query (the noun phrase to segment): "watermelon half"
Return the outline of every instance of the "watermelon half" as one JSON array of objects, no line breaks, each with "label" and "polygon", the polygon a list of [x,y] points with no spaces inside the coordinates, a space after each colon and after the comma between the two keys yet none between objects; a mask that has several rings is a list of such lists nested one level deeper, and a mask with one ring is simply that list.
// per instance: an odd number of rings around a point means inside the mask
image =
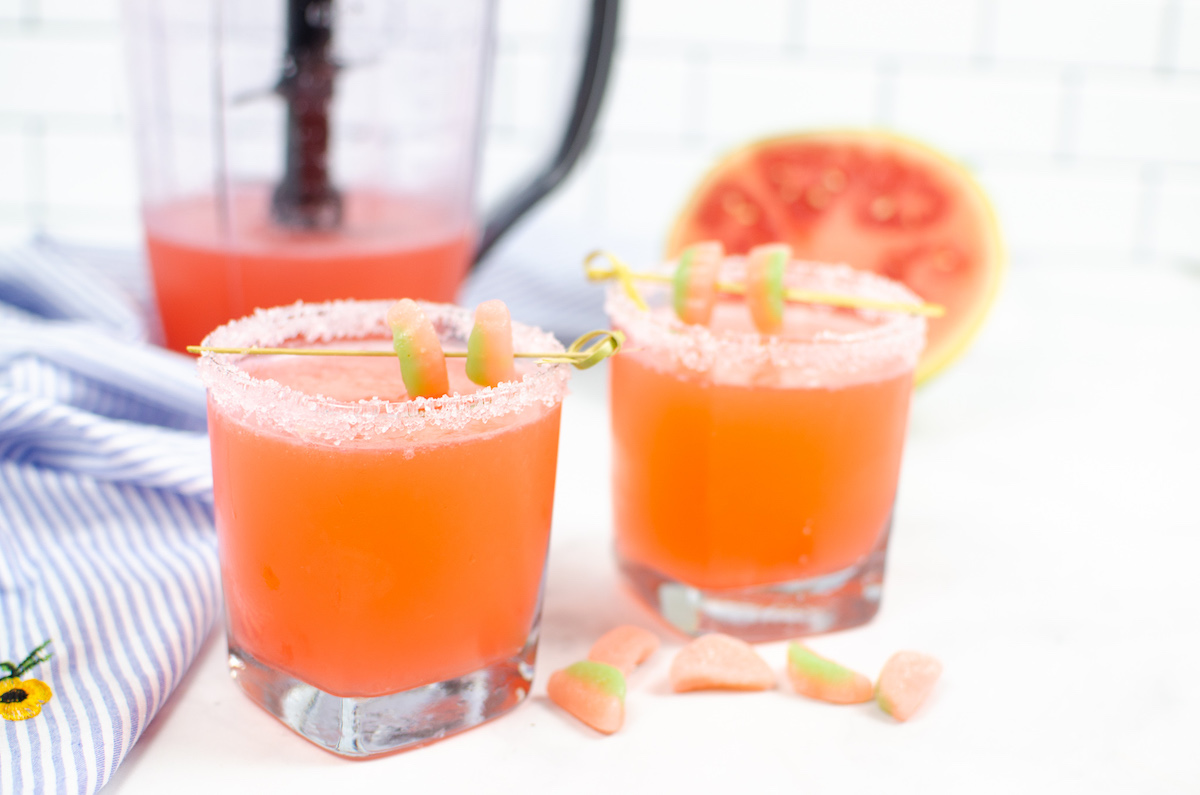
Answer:
[{"label": "watermelon half", "polygon": [[982,190],[959,164],[922,144],[887,133],[872,131],[831,131],[772,138],[745,146],[717,163],[693,193],[670,233],[666,254],[673,259],[686,245],[705,240],[720,240],[731,254],[745,253],[757,245],[778,241],[790,243],[799,259],[845,263],[904,282],[923,299],[946,306],[945,317],[930,319],[927,345],[915,374],[918,383],[933,375],[962,353],[982,324],[998,290],[1004,268],[1003,248],[995,217]]}]

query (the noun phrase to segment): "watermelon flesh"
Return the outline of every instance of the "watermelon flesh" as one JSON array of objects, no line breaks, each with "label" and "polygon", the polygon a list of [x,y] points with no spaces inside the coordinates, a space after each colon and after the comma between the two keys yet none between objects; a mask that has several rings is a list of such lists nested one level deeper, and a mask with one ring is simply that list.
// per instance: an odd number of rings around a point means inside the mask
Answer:
[{"label": "watermelon flesh", "polygon": [[960,354],[980,327],[995,296],[1004,266],[999,232],[986,197],[961,166],[925,146],[888,134],[862,130],[798,135],[767,140],[742,148],[717,164],[698,187],[670,234],[667,255],[672,258],[687,245],[704,240],[721,240],[730,254],[744,254],[756,246],[777,241],[792,245],[796,258],[848,264],[903,282],[925,300],[946,306],[946,316],[929,320],[927,346],[915,374],[921,382]]}]

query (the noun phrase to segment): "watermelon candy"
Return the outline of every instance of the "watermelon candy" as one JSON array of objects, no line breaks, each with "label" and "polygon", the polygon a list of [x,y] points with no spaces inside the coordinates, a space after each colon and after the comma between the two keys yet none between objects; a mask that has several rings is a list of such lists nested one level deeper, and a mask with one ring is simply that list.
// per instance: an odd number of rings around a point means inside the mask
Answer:
[{"label": "watermelon candy", "polygon": [[468,339],[468,352],[465,368],[466,375],[472,382],[482,386],[494,387],[503,382],[515,379],[512,331],[509,310],[503,301],[494,299],[481,303],[476,309],[473,327]]},{"label": "watermelon candy", "polygon": [[785,244],[772,244],[754,247],[746,257],[745,301],[756,326],[762,334],[776,334],[782,330],[785,304],[785,288],[784,279],[787,266],[793,257],[790,247]]},{"label": "watermelon candy", "polygon": [[605,663],[616,668],[626,675],[630,673],[653,654],[661,643],[655,634],[643,628],[631,625],[621,625],[607,632],[593,644],[588,655],[589,660]]},{"label": "watermelon candy", "polygon": [[417,302],[406,298],[398,301],[389,308],[385,319],[393,334],[393,347],[399,359],[403,379],[408,395],[413,398],[435,398],[447,395],[449,390],[448,375],[444,352],[437,332]]},{"label": "watermelon candy", "polygon": [[587,725],[604,734],[611,734],[620,729],[624,722],[626,685],[623,673],[615,667],[601,662],[585,660],[573,664],[552,674],[547,687],[548,696],[557,705]]},{"label": "watermelon candy", "polygon": [[799,642],[791,642],[788,648],[788,678],[795,691],[810,698],[837,704],[852,704],[868,702],[875,698],[872,682],[865,676],[817,654]]},{"label": "watermelon candy", "polygon": [[775,687],[775,678],[771,669],[750,644],[737,638],[719,633],[709,633],[693,640],[678,653],[672,662],[669,674],[672,689],[679,693],[697,690],[725,690],[748,691],[768,690]]},{"label": "watermelon candy", "polygon": [[679,256],[673,279],[673,305],[676,313],[683,322],[690,324],[707,325],[718,299],[717,282],[725,250],[719,242],[707,241],[688,246]]}]

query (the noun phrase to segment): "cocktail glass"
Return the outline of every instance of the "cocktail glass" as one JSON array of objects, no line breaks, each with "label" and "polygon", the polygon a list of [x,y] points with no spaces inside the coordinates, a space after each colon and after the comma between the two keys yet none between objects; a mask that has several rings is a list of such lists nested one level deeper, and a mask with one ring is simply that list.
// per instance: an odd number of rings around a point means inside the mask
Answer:
[{"label": "cocktail glass", "polygon": [[[691,635],[717,630],[755,641],[837,630],[867,622],[878,609],[903,447],[914,366],[924,343],[925,320],[909,315],[788,303],[781,335],[759,335],[741,298],[719,300],[709,326],[683,324],[672,312],[669,285],[647,284],[643,290],[650,311],[640,310],[618,286],[609,290],[606,307],[614,326],[628,334],[626,351],[612,360],[611,385],[616,553],[623,576],[636,594],[678,630]],[[906,302],[920,300],[900,284],[846,267],[792,262],[785,278],[788,287]],[[745,267],[742,258],[728,258],[721,279],[741,283]]]},{"label": "cocktail glass", "polygon": [[[368,756],[422,745],[502,715],[527,696],[533,676],[546,554],[551,521],[561,404],[569,367],[518,360],[519,380],[483,390],[466,380],[462,359],[449,359],[450,397],[408,400],[396,358],[221,355],[206,353],[198,365],[208,391],[215,506],[232,676],[251,699],[311,742],[343,756]],[[334,302],[267,309],[213,331],[205,344],[222,347],[320,346],[388,350],[387,302]],[[472,323],[471,312],[453,306],[425,304],[445,350],[465,350]],[[514,323],[515,351],[561,351],[552,335]]]}]

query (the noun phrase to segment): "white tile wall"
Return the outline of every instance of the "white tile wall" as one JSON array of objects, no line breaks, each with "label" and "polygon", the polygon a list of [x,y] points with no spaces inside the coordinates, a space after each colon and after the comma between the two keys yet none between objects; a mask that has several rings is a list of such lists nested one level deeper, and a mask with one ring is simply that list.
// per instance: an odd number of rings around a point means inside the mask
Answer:
[{"label": "white tile wall", "polygon": [[82,30],[59,34],[37,30],[32,33],[0,33],[0,75],[5,76],[0,86],[0,114],[18,114],[24,116],[37,116],[47,114],[66,114],[86,116],[110,116],[116,113],[124,77],[120,46],[116,34],[106,34],[101,40]]},{"label": "white tile wall", "polygon": [[488,110],[490,121],[493,126],[503,129],[516,127],[516,105],[519,88],[516,73],[520,57],[520,51],[517,47],[499,48],[495,56],[495,68],[492,77]]},{"label": "white tile wall", "polygon": [[81,22],[104,22],[116,24],[119,20],[120,6],[119,0],[37,0],[37,6],[40,18],[47,21],[76,23]]},{"label": "white tile wall", "polygon": [[[567,233],[591,244],[616,240],[638,256],[654,256],[671,219],[711,158],[745,140],[812,126],[883,125],[926,140],[971,164],[994,199],[1016,261],[1049,262],[1072,257],[1200,262],[1200,0],[624,0],[615,76],[593,149],[570,180],[519,234]],[[119,37],[118,0],[0,0],[0,244],[40,232],[86,241],[137,242],[136,195]],[[502,195],[545,159],[561,121],[582,0],[499,0],[498,50],[482,196],[489,201]],[[536,243],[515,248],[536,253]]]},{"label": "white tile wall", "polygon": [[1096,65],[1104,64],[1149,69],[1157,64],[1163,35],[1164,11],[1168,0],[998,0],[994,6],[994,57],[1006,60],[1032,60],[1063,64]]},{"label": "white tile wall", "polygon": [[611,134],[651,135],[675,140],[687,137],[697,123],[697,109],[692,102],[695,70],[688,56],[677,54],[640,53],[635,51],[622,53],[615,66],[611,93],[602,121],[602,129]]},{"label": "white tile wall", "polygon": [[815,52],[842,52],[870,56],[911,56],[919,58],[942,56],[966,58],[974,53],[978,33],[979,3],[968,0],[905,0],[899,3],[882,0],[808,0],[802,24],[804,46]]},{"label": "white tile wall", "polygon": [[554,36],[561,12],[562,0],[507,0],[499,5],[497,16],[497,27],[501,37],[528,36],[548,39]]},{"label": "white tile wall", "polygon": [[1182,70],[1200,71],[1200,0],[1184,0],[1179,6],[1174,43],[1172,49],[1173,65]]},{"label": "white tile wall", "polygon": [[613,148],[601,155],[603,163],[602,204],[605,209],[604,230],[614,235],[631,236],[654,242],[656,249],[664,241],[669,223],[685,200],[696,178],[708,161],[707,157],[697,152],[677,147],[647,148]]},{"label": "white tile wall", "polygon": [[984,156],[1021,154],[1045,158],[1056,151],[1061,123],[1063,92],[1061,81],[1041,70],[1016,67],[1003,68],[946,70],[925,68],[900,69],[894,81],[894,96],[891,123],[898,130],[933,141],[953,155],[974,161]]},{"label": "white tile wall", "polygon": [[26,242],[28,235],[28,223],[25,219],[23,213],[10,216],[5,210],[0,210],[0,245],[9,246],[16,246]]},{"label": "white tile wall", "polygon": [[49,207],[38,221],[39,231],[50,238],[71,241],[83,241],[89,244],[108,247],[127,246],[141,243],[141,231],[137,215],[123,208],[109,207],[96,207],[82,208],[58,205]]},{"label": "white tile wall", "polygon": [[1084,156],[1158,160],[1193,163],[1200,163],[1200,75],[1168,75],[1102,76],[1084,82],[1080,100],[1079,154]]},{"label": "white tile wall", "polygon": [[45,202],[51,207],[84,210],[91,207],[126,208],[136,204],[137,196],[131,175],[135,169],[131,143],[124,130],[114,124],[108,129],[96,127],[58,129],[62,126],[51,123],[43,138]]},{"label": "white tile wall", "polygon": [[548,108],[556,108],[564,101],[568,86],[564,74],[565,56],[557,51],[523,50],[507,57],[511,70],[510,79],[513,85],[512,96],[512,125],[532,138],[546,135],[549,126],[547,122]]},{"label": "white tile wall", "polygon": [[1152,222],[1152,245],[1154,250],[1164,255],[1195,260],[1200,249],[1200,169],[1177,169],[1164,177],[1156,213]]},{"label": "white tile wall", "polygon": [[783,57],[717,57],[708,64],[705,96],[701,100],[704,130],[723,148],[758,137],[801,128],[870,124],[874,121],[878,98],[878,75],[871,65],[838,65],[792,61]]},{"label": "white tile wall", "polygon": [[1010,252],[1015,259],[1042,260],[1075,253],[1109,259],[1133,253],[1137,240],[1142,183],[1138,166],[1121,164],[1095,165],[1060,164],[1050,161],[1040,163],[1009,158],[998,158],[978,169],[978,177],[992,199],[1002,222]]},{"label": "white tile wall", "polygon": [[694,47],[714,47],[733,46],[744,52],[764,48],[780,48],[788,41],[791,6],[790,0],[632,0],[622,8],[622,36],[627,39],[674,43]]},{"label": "white tile wall", "polygon": [[27,189],[30,179],[28,171],[29,163],[25,134],[19,131],[0,129],[0,208],[6,208],[14,212],[25,202]]}]

